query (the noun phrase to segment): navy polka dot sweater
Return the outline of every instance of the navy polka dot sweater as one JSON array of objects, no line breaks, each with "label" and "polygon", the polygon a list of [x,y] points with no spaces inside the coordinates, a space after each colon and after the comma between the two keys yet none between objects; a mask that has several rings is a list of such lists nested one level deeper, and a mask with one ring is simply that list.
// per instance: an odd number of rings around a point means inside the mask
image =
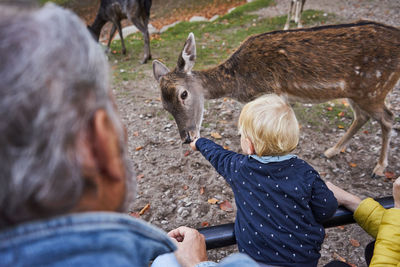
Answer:
[{"label": "navy polka dot sweater", "polygon": [[314,169],[304,161],[295,157],[283,161],[263,163],[251,157],[226,150],[212,141],[205,138],[199,138],[196,143],[196,147],[203,155],[225,179],[231,187],[234,193],[237,210],[237,214],[235,222],[235,234],[239,251],[247,254],[257,261],[273,265],[286,266],[316,266],[320,255],[319,251],[324,238],[325,232],[321,223],[332,216],[335,212],[338,206],[337,200]]}]

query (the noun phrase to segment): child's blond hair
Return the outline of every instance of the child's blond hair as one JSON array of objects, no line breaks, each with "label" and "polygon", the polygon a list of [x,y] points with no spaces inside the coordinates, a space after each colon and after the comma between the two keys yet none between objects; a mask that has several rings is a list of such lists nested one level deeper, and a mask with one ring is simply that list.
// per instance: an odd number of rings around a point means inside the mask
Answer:
[{"label": "child's blond hair", "polygon": [[269,94],[258,98],[246,104],[243,108],[240,115],[238,125],[239,133],[245,137],[250,139],[253,144],[256,155],[261,156],[281,156],[290,152],[296,148],[299,140],[299,125],[293,110],[282,98],[274,94]]}]

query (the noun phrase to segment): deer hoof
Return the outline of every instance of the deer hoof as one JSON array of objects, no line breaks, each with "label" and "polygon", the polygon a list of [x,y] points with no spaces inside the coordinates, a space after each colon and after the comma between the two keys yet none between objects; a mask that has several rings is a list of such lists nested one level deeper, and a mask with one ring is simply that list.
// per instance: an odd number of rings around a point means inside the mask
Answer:
[{"label": "deer hoof", "polygon": [[372,173],[371,178],[376,179],[378,179],[384,177],[385,175],[384,173],[385,167],[379,164],[377,164]]},{"label": "deer hoof", "polygon": [[338,154],[339,154],[340,150],[339,150],[335,148],[331,148],[327,149],[324,153],[324,154],[326,158],[330,158]]}]

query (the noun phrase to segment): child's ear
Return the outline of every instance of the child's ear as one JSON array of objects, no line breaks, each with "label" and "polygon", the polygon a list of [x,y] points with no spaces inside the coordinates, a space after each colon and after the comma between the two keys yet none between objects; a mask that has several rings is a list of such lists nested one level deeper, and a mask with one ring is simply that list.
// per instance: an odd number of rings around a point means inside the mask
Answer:
[{"label": "child's ear", "polygon": [[253,143],[249,138],[246,138],[246,141],[248,145],[248,147],[247,145],[248,151],[245,151],[249,154],[247,155],[251,155],[255,154],[255,151]]}]

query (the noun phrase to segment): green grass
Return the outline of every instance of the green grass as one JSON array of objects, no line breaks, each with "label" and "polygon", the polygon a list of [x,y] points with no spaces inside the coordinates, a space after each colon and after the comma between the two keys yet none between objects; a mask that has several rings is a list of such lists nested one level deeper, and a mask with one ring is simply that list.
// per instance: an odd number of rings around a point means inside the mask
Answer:
[{"label": "green grass", "polygon": [[69,2],[69,0],[39,0],[39,4],[42,5],[43,5],[48,2],[52,2],[58,5],[62,6]]}]

